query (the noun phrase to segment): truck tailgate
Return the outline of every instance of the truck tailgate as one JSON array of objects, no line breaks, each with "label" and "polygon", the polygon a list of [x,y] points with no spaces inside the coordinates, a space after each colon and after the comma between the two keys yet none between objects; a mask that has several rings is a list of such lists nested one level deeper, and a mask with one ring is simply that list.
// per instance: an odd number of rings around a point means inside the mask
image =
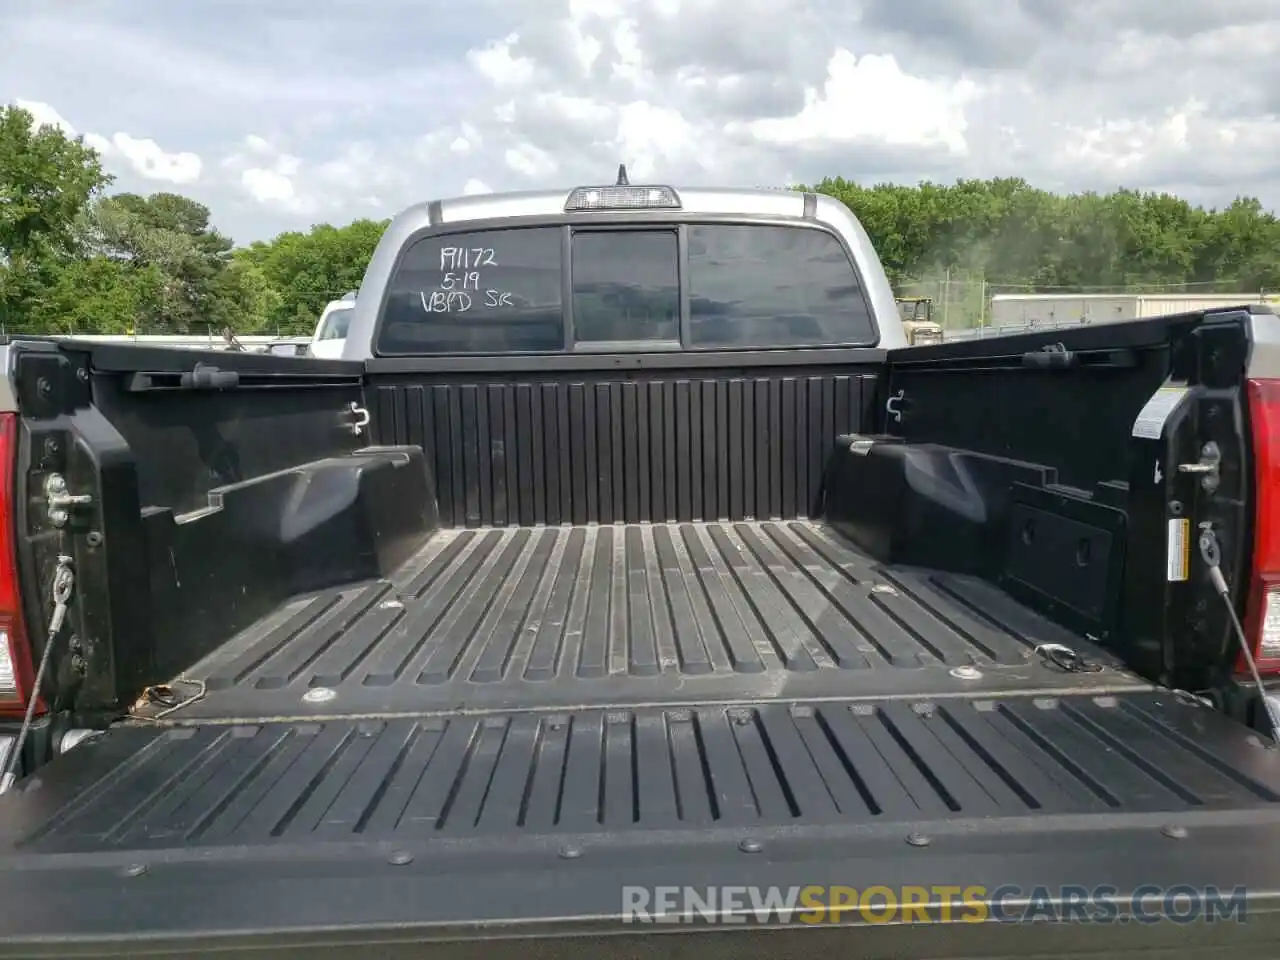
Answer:
[{"label": "truck tailgate", "polygon": [[[1142,692],[1098,696],[901,699],[601,709],[114,729],[51,764],[0,803],[0,953],[138,952],[140,936],[159,949],[306,947],[441,940],[470,956],[469,939],[611,932],[629,936],[616,948],[635,957],[657,950],[618,921],[624,884],[851,884],[1045,887],[1114,885],[1122,894],[1147,883],[1249,888],[1248,922],[1202,926],[1076,924],[1044,941],[1042,924],[962,924],[946,938],[932,925],[881,925],[852,933],[865,957],[906,949],[944,956],[1041,953],[1100,950],[1114,957],[1127,945],[1193,947],[1201,936],[1234,945],[1272,941],[1272,899],[1280,889],[1280,764],[1255,735],[1210,710],[1173,694]],[[816,935],[793,947],[748,945],[738,937],[735,954],[818,947]],[[597,942],[564,940],[548,956]],[[757,934],[766,940],[813,932],[790,930]],[[703,926],[701,956],[718,940]],[[665,956],[685,949],[663,936]]]}]

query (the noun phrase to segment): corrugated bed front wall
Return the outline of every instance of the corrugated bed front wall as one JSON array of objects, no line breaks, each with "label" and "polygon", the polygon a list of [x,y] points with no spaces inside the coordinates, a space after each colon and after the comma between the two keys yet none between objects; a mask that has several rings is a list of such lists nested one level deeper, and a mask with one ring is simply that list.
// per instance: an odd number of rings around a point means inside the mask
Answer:
[{"label": "corrugated bed front wall", "polygon": [[466,527],[573,523],[662,522],[804,518],[817,510],[824,467],[836,435],[868,429],[878,374],[853,371],[800,376],[602,377],[549,381],[505,379],[421,377],[421,382],[373,383],[374,427],[378,443],[422,445],[434,472],[442,525]]}]

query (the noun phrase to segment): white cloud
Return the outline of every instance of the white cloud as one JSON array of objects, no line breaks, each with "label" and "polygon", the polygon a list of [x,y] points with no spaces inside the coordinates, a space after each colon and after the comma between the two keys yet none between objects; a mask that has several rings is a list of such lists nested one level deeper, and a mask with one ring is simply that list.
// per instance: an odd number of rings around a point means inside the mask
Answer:
[{"label": "white cloud", "polygon": [[571,23],[567,28],[570,34],[573,54],[580,67],[583,77],[590,77],[592,69],[599,57],[603,49],[602,43],[593,36],[583,33],[577,23]]},{"label": "white cloud", "polygon": [[186,151],[171,153],[164,151],[154,140],[146,138],[135,138],[126,133],[117,132],[109,139],[96,134],[86,134],[85,142],[96,150],[106,159],[122,158],[136,174],[145,179],[181,185],[194,183],[200,178],[203,167],[202,159],[194,153]]},{"label": "white cloud", "polygon": [[513,86],[526,83],[533,77],[534,63],[530,58],[513,56],[512,47],[520,41],[518,33],[513,33],[502,39],[494,41],[484,48],[470,51],[467,56],[475,68],[491,81],[501,86]]},{"label": "white cloud", "polygon": [[[386,216],[387,197],[402,197],[412,177],[411,167],[416,161],[412,147],[389,159],[375,143],[361,140],[332,143],[325,160],[306,160],[293,151],[260,135],[250,135],[243,140],[244,149],[226,156],[219,165],[234,177],[241,196],[246,197],[265,210],[297,215],[323,215],[339,222],[346,218]],[[446,137],[438,133],[424,138],[417,148],[427,156],[432,144],[439,145]],[[404,204],[397,199],[393,205],[398,207]]]},{"label": "white cloud", "polygon": [[616,107],[587,97],[556,92],[537,95],[534,99],[536,104],[549,110],[569,120],[592,124],[597,131],[607,130],[611,120],[615,118]]},{"label": "white cloud", "polygon": [[1158,124],[1143,120],[1136,121],[1128,119],[1108,120],[1092,127],[1066,126],[1067,138],[1066,154],[1074,161],[1087,163],[1106,170],[1123,171],[1143,162],[1160,151],[1183,151],[1189,148],[1187,137],[1189,111],[1201,112],[1203,107],[1193,102],[1184,110],[1171,113],[1165,121]]},{"label": "white cloud", "polygon": [[290,175],[278,169],[251,168],[242,172],[241,181],[249,195],[256,201],[263,204],[277,204],[287,207],[295,206],[299,201]]},{"label": "white cloud", "polygon": [[[1088,171],[1126,183],[1173,184],[1180,182],[1186,186],[1228,186],[1238,177],[1253,179],[1275,174],[1267,154],[1280,147],[1280,123],[1275,119],[1244,118],[1228,119],[1214,117],[1206,103],[1193,99],[1167,109],[1163,118],[1123,118],[1102,120],[1092,125],[1062,125],[1063,148],[1060,162],[1065,170]],[[1220,159],[1225,155],[1237,160],[1231,169],[1224,169]]]},{"label": "white cloud", "polygon": [[47,125],[62,129],[68,136],[76,136],[77,134],[74,128],[56,109],[46,103],[15,98],[13,102],[16,106],[30,113],[33,119],[33,124],[36,128]]},{"label": "white cloud", "polygon": [[287,11],[300,1],[167,8],[155,0],[95,0],[67,18],[28,2],[21,17],[0,2],[0,102],[22,95],[41,121],[85,133],[123,189],[145,191],[170,182],[209,206],[217,223],[242,240],[323,220],[385,215],[410,204],[478,184],[497,190],[600,182],[625,162],[632,175],[677,183],[766,185],[842,175],[865,182],[1015,175],[1053,189],[1170,188],[1197,202],[1224,203],[1243,192],[1280,206],[1280,6],[1269,0],[860,0],[523,0],[433,8],[429,26],[414,23],[407,0],[329,3],[323,17],[298,18]]},{"label": "white cloud", "polygon": [[471,178],[463,185],[463,195],[474,195],[485,194],[493,192],[483,181],[475,178]]},{"label": "white cloud", "polygon": [[823,89],[806,90],[804,110],[791,117],[759,119],[742,125],[762,142],[791,145],[814,145],[872,139],[884,144],[929,147],[941,146],[958,155],[968,152],[966,106],[981,95],[980,87],[965,77],[951,82],[930,81],[904,72],[893,55],[867,55],[860,58],[840,47],[831,56]]},{"label": "white cloud", "polygon": [[249,135],[244,141],[249,153],[234,154],[224,159],[222,166],[234,172],[237,184],[243,195],[267,209],[299,214],[314,212],[318,207],[316,200],[299,188],[298,177],[303,168],[303,160],[296,155],[280,150],[261,136]]},{"label": "white cloud", "polygon": [[374,147],[370,143],[356,142],[342,145],[334,158],[319,165],[317,171],[318,177],[334,185],[366,186],[378,178],[382,171],[382,167]]},{"label": "white cloud", "polygon": [[[484,139],[481,133],[472,123],[464,121],[458,126],[457,130],[449,144],[449,150],[453,153],[459,155],[468,155],[483,147]],[[442,131],[437,136],[437,140],[447,135],[447,131]]]},{"label": "white cloud", "polygon": [[623,105],[619,110],[614,141],[619,156],[627,158],[631,163],[629,169],[632,175],[642,179],[660,177],[663,171],[671,166],[697,162],[705,167],[714,165],[714,155],[700,150],[699,133],[679,111],[671,108],[655,106],[643,101]]},{"label": "white cloud", "polygon": [[539,179],[548,177],[556,172],[558,164],[550,154],[531,143],[522,143],[505,150],[504,158],[507,167],[525,177],[532,179]]},{"label": "white cloud", "polygon": [[613,30],[611,39],[614,50],[614,58],[611,65],[613,74],[618,79],[637,85],[645,80],[645,65],[635,22],[624,18],[616,24]]},{"label": "white cloud", "polygon": [[417,137],[411,146],[415,162],[428,165],[439,162],[447,157],[455,161],[461,158],[473,155],[485,146],[485,138],[477,127],[467,120],[457,124],[450,124]]},{"label": "white cloud", "polygon": [[[136,138],[126,133],[118,132],[109,137],[93,132],[85,132],[82,141],[100,154],[108,170],[116,167],[115,161],[122,160],[132,172],[147,180],[161,181],[177,185],[191,184],[200,178],[203,163],[198,155],[186,151],[171,153],[164,151],[154,139]],[[75,127],[48,103],[15,98],[12,103],[32,114],[34,127],[51,126],[61,129],[68,137],[80,136]]]}]

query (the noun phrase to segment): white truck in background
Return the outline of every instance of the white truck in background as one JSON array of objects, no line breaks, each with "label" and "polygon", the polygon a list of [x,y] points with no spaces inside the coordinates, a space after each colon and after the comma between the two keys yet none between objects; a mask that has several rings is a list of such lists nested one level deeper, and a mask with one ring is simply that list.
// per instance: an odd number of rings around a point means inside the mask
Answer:
[{"label": "white truck in background", "polygon": [[348,328],[355,305],[356,293],[353,291],[327,304],[316,326],[309,349],[311,355],[318,358],[337,359],[342,357]]}]

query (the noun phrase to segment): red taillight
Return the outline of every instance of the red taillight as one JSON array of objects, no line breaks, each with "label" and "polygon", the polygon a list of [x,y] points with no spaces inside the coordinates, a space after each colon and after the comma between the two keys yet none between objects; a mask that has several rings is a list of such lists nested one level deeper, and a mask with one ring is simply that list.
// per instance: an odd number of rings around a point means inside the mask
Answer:
[{"label": "red taillight", "polygon": [[31,651],[22,614],[16,555],[15,499],[14,495],[18,436],[18,419],[15,413],[0,413],[0,715],[21,715],[25,708],[33,680]]},{"label": "red taillight", "polygon": [[[1260,672],[1280,672],[1280,380],[1249,380],[1248,389],[1254,463],[1254,501],[1255,505],[1253,555],[1247,593],[1245,627]],[[1245,669],[1242,657],[1238,668]]]}]

